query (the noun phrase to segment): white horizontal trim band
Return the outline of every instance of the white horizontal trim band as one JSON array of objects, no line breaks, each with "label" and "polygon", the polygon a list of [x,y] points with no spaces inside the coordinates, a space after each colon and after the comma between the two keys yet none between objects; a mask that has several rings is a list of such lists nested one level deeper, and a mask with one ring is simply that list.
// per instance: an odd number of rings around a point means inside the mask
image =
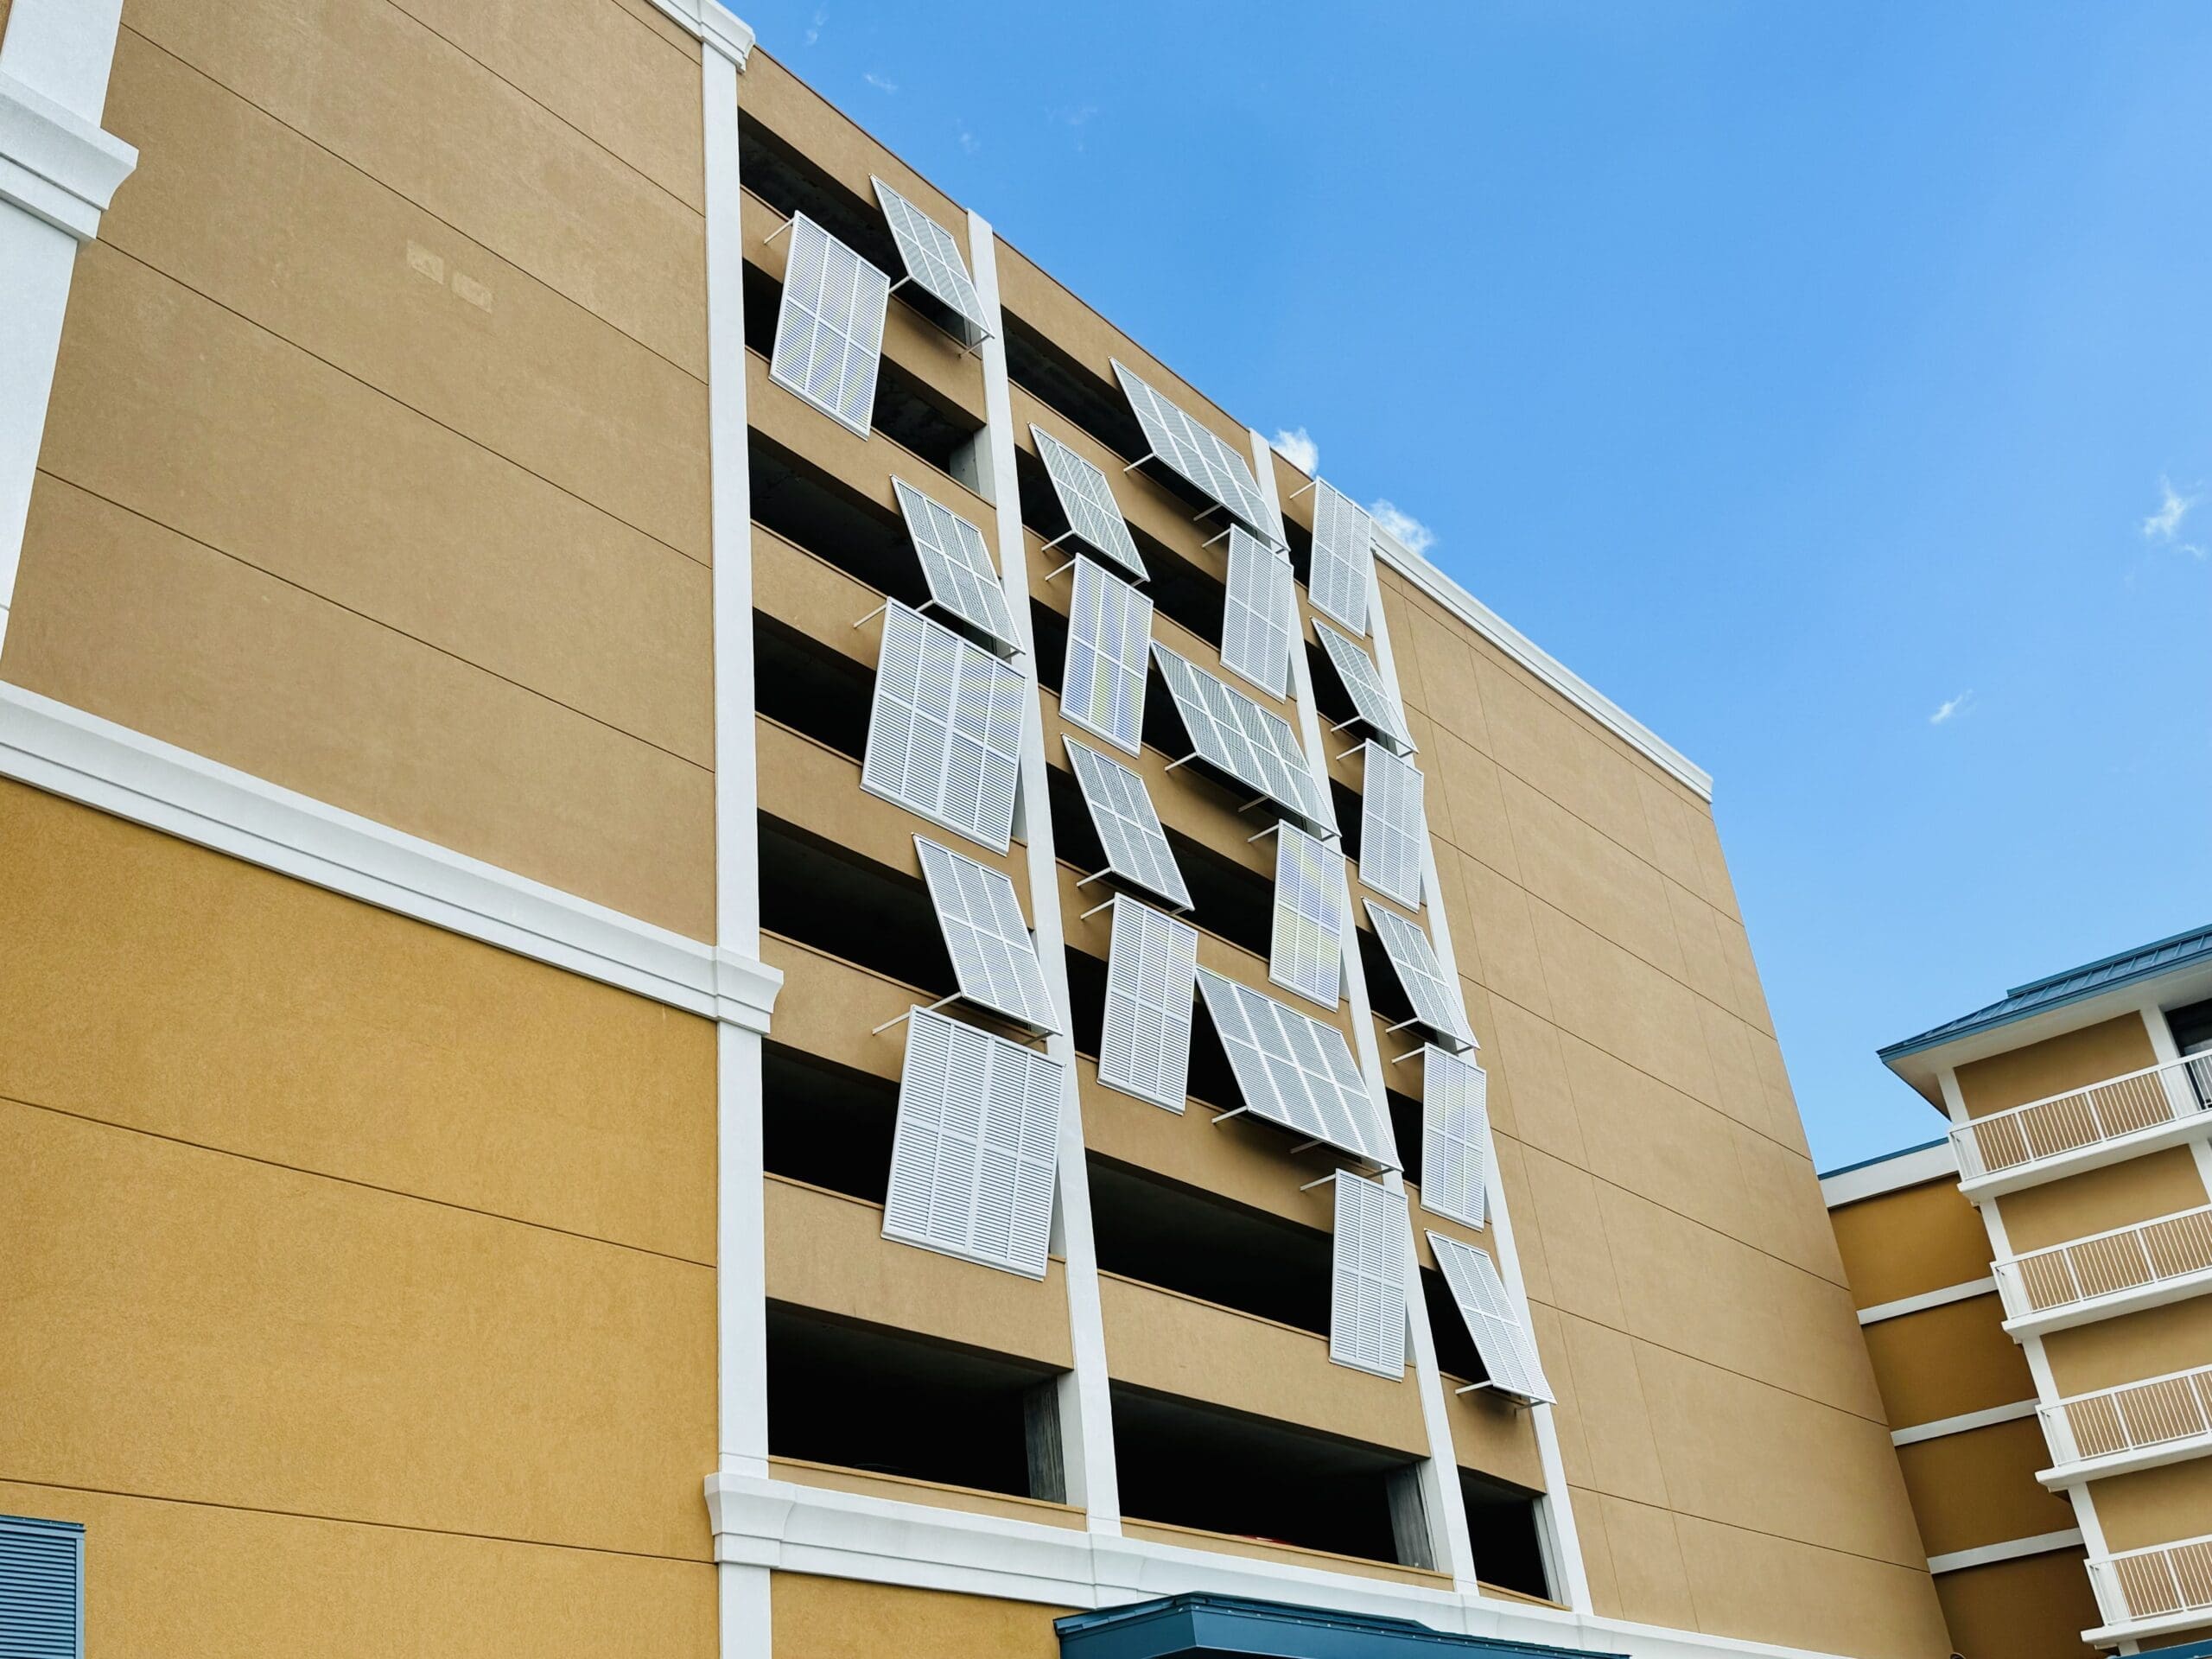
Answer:
[{"label": "white horizontal trim band", "polygon": [[115,190],[137,166],[136,149],[12,75],[0,71],[0,198],[80,241],[92,239]]},{"label": "white horizontal trim band", "polygon": [[2040,1407],[2037,1400],[2028,1400],[1959,1414],[1895,1430],[1891,1436],[1893,1446],[1901,1446],[1973,1431],[1980,1428],[2035,1417]]},{"label": "white horizontal trim band", "polygon": [[271,870],[690,1012],[765,1031],[781,978],[779,971],[302,795],[14,685],[0,683],[0,775]]},{"label": "white horizontal trim band", "polygon": [[1997,1294],[1997,1284],[1993,1275],[1866,1307],[1857,1313],[1858,1322],[1864,1326],[1976,1297]]},{"label": "white horizontal trim band", "polygon": [[2078,1528],[2066,1529],[1929,1557],[1929,1573],[1937,1575],[1978,1567],[2083,1547],[2083,1535]]},{"label": "white horizontal trim band", "polygon": [[1947,1141],[1904,1152],[1875,1162],[1842,1170],[1821,1178],[1820,1184],[1824,1202],[1830,1209],[1937,1179],[1956,1179],[1959,1169],[1955,1147]]}]

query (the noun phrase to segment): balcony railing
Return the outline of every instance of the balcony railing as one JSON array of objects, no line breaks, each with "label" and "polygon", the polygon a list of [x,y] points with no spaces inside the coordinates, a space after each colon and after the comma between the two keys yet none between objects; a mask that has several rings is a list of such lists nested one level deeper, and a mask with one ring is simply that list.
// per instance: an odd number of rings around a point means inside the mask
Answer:
[{"label": "balcony railing", "polygon": [[[2009,1319],[2018,1320],[2059,1313],[2124,1297],[2126,1306],[2141,1306],[2191,1293],[2202,1282],[2212,1288],[2212,1204],[1995,1262],[1993,1268]],[[2155,1294],[2170,1288],[2171,1296]]]},{"label": "balcony railing", "polygon": [[2197,1440],[2212,1451],[2212,1365],[2069,1398],[2040,1409],[2055,1468],[2091,1462],[2130,1459],[2133,1455],[2170,1452]]},{"label": "balcony railing", "polygon": [[2107,1632],[2149,1624],[2172,1629],[2171,1621],[2185,1620],[2199,1613],[2212,1613],[2212,1534],[2190,1540],[2125,1552],[2087,1562]]},{"label": "balcony railing", "polygon": [[2174,1124],[2199,1120],[2212,1125],[2212,1052],[2164,1064],[1971,1121],[1952,1130],[1963,1183],[2021,1171]]}]

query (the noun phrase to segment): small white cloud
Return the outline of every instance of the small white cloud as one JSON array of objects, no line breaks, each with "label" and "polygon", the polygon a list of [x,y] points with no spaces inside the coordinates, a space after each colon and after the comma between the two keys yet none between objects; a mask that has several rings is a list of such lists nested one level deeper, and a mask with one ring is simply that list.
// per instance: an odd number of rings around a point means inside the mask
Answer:
[{"label": "small white cloud", "polygon": [[958,132],[957,140],[963,153],[974,156],[980,149],[980,142],[973,132],[963,126]]},{"label": "small white cloud", "polygon": [[1319,445],[1302,425],[1294,429],[1279,429],[1274,438],[1273,448],[1294,465],[1310,476],[1318,474]]},{"label": "small white cloud", "polygon": [[812,16],[810,27],[803,33],[802,46],[810,47],[817,42],[823,28],[827,23],[828,15],[826,8],[816,10]]},{"label": "small white cloud", "polygon": [[1929,717],[1929,725],[1940,725],[1948,722],[1968,709],[1975,695],[1972,690],[1967,690],[1941,703]]},{"label": "small white cloud", "polygon": [[897,84],[887,78],[874,72],[866,72],[862,78],[868,85],[887,93],[895,93],[898,90]]},{"label": "small white cloud", "polygon": [[1425,552],[1436,543],[1436,536],[1428,527],[1385,498],[1373,502],[1369,510],[1375,523],[1393,536],[1409,550],[1417,554]]},{"label": "small white cloud", "polygon": [[2201,494],[2178,493],[2165,475],[2158,480],[2161,499],[2158,508],[2142,521],[2141,532],[2145,538],[2164,543],[2173,543],[2186,515],[2202,499]]}]

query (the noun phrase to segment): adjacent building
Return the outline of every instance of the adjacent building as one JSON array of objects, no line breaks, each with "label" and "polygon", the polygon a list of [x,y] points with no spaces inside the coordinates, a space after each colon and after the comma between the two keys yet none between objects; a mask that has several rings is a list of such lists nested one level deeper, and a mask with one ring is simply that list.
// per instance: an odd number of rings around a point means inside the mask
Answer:
[{"label": "adjacent building", "polygon": [[[1266,442],[804,86],[733,16],[685,0],[4,0],[0,9],[0,1649],[40,1654],[1122,1656],[1224,1650],[1944,1656],[1945,1621],[1696,767]],[[2101,1172],[2098,1205],[2011,1222],[2005,1259],[2115,1225]],[[2075,1393],[2176,1369],[2140,1347],[2060,1363]],[[2114,1505],[2099,1561],[2173,1531]],[[2120,1166],[2176,1181],[2197,1153],[2175,1144]],[[2069,1084],[2005,1071],[1985,1108]]]}]

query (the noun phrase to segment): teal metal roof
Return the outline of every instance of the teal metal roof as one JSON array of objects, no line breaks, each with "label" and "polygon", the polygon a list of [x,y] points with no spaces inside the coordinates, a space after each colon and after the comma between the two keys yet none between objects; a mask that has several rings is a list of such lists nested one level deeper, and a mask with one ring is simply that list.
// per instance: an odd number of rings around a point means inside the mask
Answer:
[{"label": "teal metal roof", "polygon": [[1217,1595],[1185,1594],[1063,1618],[1056,1621],[1062,1659],[1453,1659],[1453,1656],[1484,1656],[1485,1659],[1627,1659],[1627,1656],[1437,1631],[1414,1621]]},{"label": "teal metal roof", "polygon": [[2012,988],[2000,1001],[1878,1051],[1878,1057],[1886,1062],[1963,1037],[2000,1027],[2023,1018],[2183,967],[2212,963],[2212,923],[2195,929]]}]

